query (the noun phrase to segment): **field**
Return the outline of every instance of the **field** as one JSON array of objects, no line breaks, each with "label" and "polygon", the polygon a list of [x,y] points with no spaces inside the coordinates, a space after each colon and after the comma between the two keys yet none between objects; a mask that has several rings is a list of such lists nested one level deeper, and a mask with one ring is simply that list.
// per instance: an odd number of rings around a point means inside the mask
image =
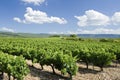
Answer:
[{"label": "field", "polygon": [[65,37],[67,38],[0,38],[0,67],[1,75],[0,75],[3,80],[11,79],[26,80],[76,80],[118,80],[120,79],[119,74],[120,68],[119,70],[120,64],[119,66],[120,52],[120,39],[95,39],[73,38],[69,38]]}]

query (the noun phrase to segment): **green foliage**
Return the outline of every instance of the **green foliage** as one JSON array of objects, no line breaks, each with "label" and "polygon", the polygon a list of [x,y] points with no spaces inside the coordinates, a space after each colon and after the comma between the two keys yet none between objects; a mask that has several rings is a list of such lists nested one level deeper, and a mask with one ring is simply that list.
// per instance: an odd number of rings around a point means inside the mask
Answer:
[{"label": "green foliage", "polygon": [[49,37],[60,37],[60,35],[52,35]]},{"label": "green foliage", "polygon": [[81,52],[77,49],[76,49],[72,51],[72,55],[73,57],[77,57],[78,60],[80,60],[79,53]]},{"label": "green foliage", "polygon": [[76,73],[78,70],[78,68],[76,64],[77,59],[69,55],[70,56],[66,55],[65,55],[64,59],[65,58],[64,60],[65,64],[64,62],[64,67],[62,71],[63,71],[64,74],[65,70],[70,76],[70,79],[72,79],[72,76],[75,75],[76,75]]},{"label": "green foliage", "polygon": [[88,49],[86,48],[84,48],[80,50],[78,55],[80,59],[81,60],[86,63],[86,67],[88,70],[88,65],[90,62],[91,55],[90,54]]},{"label": "green foliage", "polygon": [[72,79],[72,76],[75,75],[78,70],[78,68],[76,64],[77,59],[74,57],[71,56],[73,55],[64,54],[61,52],[62,53],[57,53],[56,56],[56,61],[55,59],[56,62],[54,64],[56,69],[60,70],[62,74],[64,74],[68,73],[69,74],[71,79]]},{"label": "green foliage", "polygon": [[101,69],[101,71],[103,71],[103,67],[110,64],[112,61],[113,60],[117,59],[116,58],[116,56],[112,53],[107,52],[100,50],[96,50],[98,51],[94,51],[91,55],[91,60],[94,65],[100,67]]},{"label": "green foliage", "polygon": [[101,42],[114,42],[114,40],[112,39],[103,38],[103,39],[98,40]]},{"label": "green foliage", "polygon": [[[76,74],[78,68],[77,67],[76,62],[83,61],[85,64],[86,62],[87,69],[90,63],[91,63],[101,68],[101,69],[105,66],[112,62],[113,59],[119,60],[120,58],[120,43],[117,42],[117,43],[113,41],[113,42],[108,40],[108,42],[99,42],[99,38],[98,40],[90,39],[79,40],[79,38],[69,37],[72,40],[68,40],[57,38],[33,38],[35,39],[29,38],[0,38],[0,51],[7,53],[11,55],[18,56],[22,56],[26,59],[28,59],[32,61],[34,63],[41,63],[39,64],[43,67],[45,65],[51,66],[51,67],[53,70],[54,73],[56,71],[53,69],[57,69],[63,73],[63,74],[68,73],[72,79],[72,76]],[[11,64],[11,62],[15,61],[13,58],[7,56],[7,58],[5,57],[0,57],[1,58],[0,61],[2,61],[4,60],[4,65],[2,65],[3,63],[0,62],[0,70],[6,72],[11,75],[19,78],[22,74],[23,76],[22,70],[20,71],[18,70],[21,75],[16,73],[17,72],[12,73],[10,72],[17,71],[18,68],[13,67]],[[18,65],[23,65],[21,60],[16,61]],[[7,67],[5,69],[5,66],[9,66]],[[15,63],[12,65],[16,64],[16,63]],[[2,53],[1,56],[3,55]],[[8,59],[10,60],[6,60]],[[7,64],[8,63],[10,64]]]},{"label": "green foliage", "polygon": [[15,78],[19,80],[23,80],[24,76],[28,74],[29,73],[29,69],[26,63],[24,58],[21,56],[20,57],[9,55],[5,53],[0,52],[0,71],[7,73],[9,76],[13,76]]},{"label": "green foliage", "polygon": [[55,54],[55,63],[54,64],[56,69],[61,70],[64,68],[64,54],[61,52],[55,52],[56,56]]},{"label": "green foliage", "polygon": [[65,40],[68,40],[79,41],[80,39],[76,37],[66,37]]},{"label": "green foliage", "polygon": [[75,34],[71,34],[70,37],[77,37],[77,35]]}]

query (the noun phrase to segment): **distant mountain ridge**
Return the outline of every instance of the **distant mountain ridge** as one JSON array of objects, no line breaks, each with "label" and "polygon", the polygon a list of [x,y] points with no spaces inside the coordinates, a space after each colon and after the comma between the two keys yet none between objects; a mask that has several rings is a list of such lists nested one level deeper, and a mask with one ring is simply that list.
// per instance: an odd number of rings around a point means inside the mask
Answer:
[{"label": "distant mountain ridge", "polygon": [[[0,32],[0,37],[15,37],[28,38],[35,38],[48,37],[52,35],[56,35],[55,34],[42,33],[38,34],[32,33],[18,33],[4,32]],[[120,38],[120,34],[77,34],[78,37],[85,38]],[[58,35],[64,36],[63,35],[63,34],[57,34]],[[65,35],[68,36],[70,35],[68,34],[64,34],[64,35]]]},{"label": "distant mountain ridge", "polygon": [[120,38],[120,34],[77,34],[77,36],[85,38]]}]

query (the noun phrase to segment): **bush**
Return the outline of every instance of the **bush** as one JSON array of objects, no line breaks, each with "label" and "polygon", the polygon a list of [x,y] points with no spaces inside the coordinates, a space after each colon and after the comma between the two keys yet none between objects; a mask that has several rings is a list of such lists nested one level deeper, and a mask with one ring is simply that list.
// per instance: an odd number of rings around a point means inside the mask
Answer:
[{"label": "bush", "polygon": [[100,67],[101,69],[101,71],[103,71],[103,67],[110,64],[112,61],[113,60],[117,57],[112,53],[107,52],[100,50],[96,51],[94,51],[91,55],[91,62],[96,66]]}]

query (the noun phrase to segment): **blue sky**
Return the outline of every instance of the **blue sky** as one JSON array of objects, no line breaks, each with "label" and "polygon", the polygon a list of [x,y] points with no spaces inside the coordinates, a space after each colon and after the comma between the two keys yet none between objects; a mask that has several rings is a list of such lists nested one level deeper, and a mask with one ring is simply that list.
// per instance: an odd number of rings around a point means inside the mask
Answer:
[{"label": "blue sky", "polygon": [[120,34],[120,0],[1,0],[0,5],[0,31],[16,32],[33,33],[46,33],[69,34]]}]

